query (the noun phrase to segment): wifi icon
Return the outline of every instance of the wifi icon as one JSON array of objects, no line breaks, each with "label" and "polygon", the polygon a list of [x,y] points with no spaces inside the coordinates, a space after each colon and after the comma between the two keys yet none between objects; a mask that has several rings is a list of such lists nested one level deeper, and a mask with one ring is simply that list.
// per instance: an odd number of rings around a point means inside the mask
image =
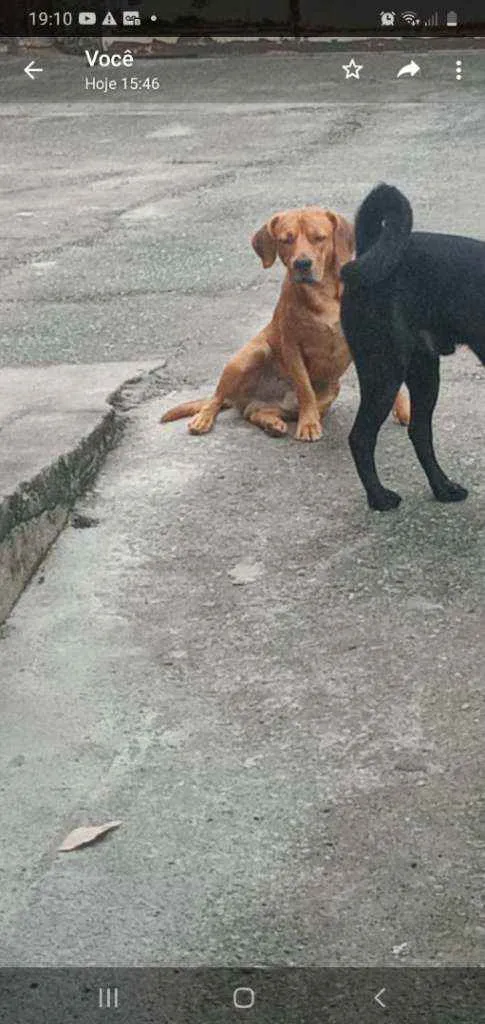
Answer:
[{"label": "wifi icon", "polygon": [[401,18],[404,23],[412,27],[418,27],[420,24],[420,18],[416,12],[409,11],[401,12]]}]

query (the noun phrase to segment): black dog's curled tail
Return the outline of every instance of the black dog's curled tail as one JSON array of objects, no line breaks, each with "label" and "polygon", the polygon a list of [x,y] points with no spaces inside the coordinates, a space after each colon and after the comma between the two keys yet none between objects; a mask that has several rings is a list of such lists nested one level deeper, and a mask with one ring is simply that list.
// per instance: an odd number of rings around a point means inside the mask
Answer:
[{"label": "black dog's curled tail", "polygon": [[355,225],[356,243],[356,259],[348,263],[342,268],[341,275],[345,284],[360,286],[370,286],[388,277],[398,266],[408,242],[413,222],[412,210],[409,201],[397,188],[381,183],[371,191],[362,204],[357,214]]}]

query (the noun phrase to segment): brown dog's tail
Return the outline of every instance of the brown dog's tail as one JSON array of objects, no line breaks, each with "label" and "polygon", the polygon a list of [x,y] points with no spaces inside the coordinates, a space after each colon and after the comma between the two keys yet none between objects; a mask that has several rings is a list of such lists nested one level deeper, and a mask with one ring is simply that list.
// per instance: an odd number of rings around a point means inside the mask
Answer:
[{"label": "brown dog's tail", "polygon": [[[170,422],[197,414],[208,399],[198,399],[183,403],[166,411],[163,415],[160,420],[161,423],[165,423]],[[231,403],[225,400],[222,404],[222,408],[225,409],[230,408]]]}]

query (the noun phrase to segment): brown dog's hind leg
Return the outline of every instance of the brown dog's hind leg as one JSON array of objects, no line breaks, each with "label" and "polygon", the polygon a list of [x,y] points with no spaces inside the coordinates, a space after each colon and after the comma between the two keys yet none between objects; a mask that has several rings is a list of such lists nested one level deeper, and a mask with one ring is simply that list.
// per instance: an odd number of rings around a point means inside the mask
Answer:
[{"label": "brown dog's hind leg", "polygon": [[194,434],[203,434],[210,431],[220,410],[232,406],[243,409],[248,401],[248,397],[256,390],[262,371],[265,365],[271,357],[271,350],[267,339],[271,337],[271,329],[267,327],[235,354],[227,364],[222,373],[213,396],[202,404],[199,412],[189,421],[188,426],[189,431]]},{"label": "brown dog's hind leg", "polygon": [[[244,418],[262,429],[272,437],[281,437],[287,434],[287,421],[298,420],[298,407],[294,396],[291,391],[280,404],[266,405],[260,405],[251,402],[244,411]],[[316,395],[318,411],[320,418],[324,417],[339,394],[340,386],[336,381]]]},{"label": "brown dog's hind leg", "polygon": [[398,393],[393,406],[393,419],[398,423],[404,426],[408,426],[411,418],[411,406],[409,397],[404,388],[401,388]]},{"label": "brown dog's hind leg", "polygon": [[212,428],[216,418],[221,409],[230,407],[230,402],[221,398],[217,391],[213,397],[204,402],[199,412],[189,420],[187,427],[190,433],[198,435],[208,433]]},{"label": "brown dog's hind leg", "polygon": [[281,437],[287,434],[287,426],[283,418],[283,411],[280,405],[267,405],[259,406],[255,403],[250,403],[244,411],[244,417],[247,421],[260,428],[273,437]]}]

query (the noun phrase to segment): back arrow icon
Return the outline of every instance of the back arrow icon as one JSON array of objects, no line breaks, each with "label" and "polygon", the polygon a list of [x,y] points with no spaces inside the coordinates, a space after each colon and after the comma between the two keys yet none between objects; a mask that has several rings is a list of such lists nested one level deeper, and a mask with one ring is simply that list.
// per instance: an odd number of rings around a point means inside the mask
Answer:
[{"label": "back arrow icon", "polygon": [[42,67],[35,67],[35,60],[32,60],[24,69],[25,73],[34,81],[35,74],[43,71]]},{"label": "back arrow icon", "polygon": [[374,997],[374,999],[382,1008],[386,1008],[386,1004],[382,1001],[380,997],[385,993],[386,989],[384,986]]}]

